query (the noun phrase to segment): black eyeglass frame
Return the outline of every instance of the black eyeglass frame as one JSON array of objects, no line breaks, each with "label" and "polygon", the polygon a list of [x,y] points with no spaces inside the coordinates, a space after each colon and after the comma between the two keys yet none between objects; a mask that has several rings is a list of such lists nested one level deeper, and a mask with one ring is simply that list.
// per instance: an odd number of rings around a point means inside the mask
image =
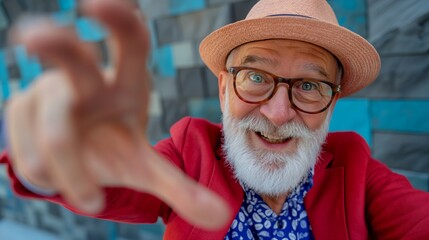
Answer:
[{"label": "black eyeglass frame", "polygon": [[[334,98],[336,94],[341,92],[341,85],[335,84],[331,82],[323,80],[309,78],[305,78],[312,80],[319,82],[322,82],[330,86],[332,90],[331,98],[326,106],[320,110],[312,112],[304,110],[300,108],[294,103],[292,95],[292,87],[295,83],[295,82],[303,80],[304,78],[286,78],[280,77],[266,71],[257,68],[247,67],[230,67],[227,71],[233,75],[233,81],[234,91],[237,96],[244,102],[251,104],[260,104],[268,102],[275,94],[278,88],[278,84],[283,83],[288,84],[288,97],[291,104],[293,108],[302,112],[310,114],[315,114],[323,112],[331,105]],[[236,75],[242,70],[252,70],[260,72],[270,76],[274,79],[274,88],[271,94],[267,98],[260,101],[251,101],[247,100],[240,95],[236,87]]]}]

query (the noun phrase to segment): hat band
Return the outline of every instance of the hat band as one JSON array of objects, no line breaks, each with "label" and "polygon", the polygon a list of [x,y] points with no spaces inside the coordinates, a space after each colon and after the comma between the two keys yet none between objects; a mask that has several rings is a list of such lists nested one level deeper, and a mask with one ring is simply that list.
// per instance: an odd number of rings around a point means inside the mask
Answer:
[{"label": "hat band", "polygon": [[269,15],[265,17],[272,17],[285,16],[300,17],[309,18],[313,18],[308,16],[296,14],[272,14],[274,15]]}]

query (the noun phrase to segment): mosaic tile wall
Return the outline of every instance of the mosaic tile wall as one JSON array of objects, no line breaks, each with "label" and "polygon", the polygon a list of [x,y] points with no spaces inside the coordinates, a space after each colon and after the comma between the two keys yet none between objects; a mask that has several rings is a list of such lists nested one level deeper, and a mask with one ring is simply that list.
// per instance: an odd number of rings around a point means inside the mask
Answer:
[{"label": "mosaic tile wall", "polygon": [[[328,0],[337,14],[341,24],[369,39],[381,54],[383,65],[379,79],[368,88],[350,97],[339,101],[332,120],[331,130],[354,130],[363,135],[371,146],[374,156],[408,177],[416,187],[429,191],[429,101],[429,3],[425,0]],[[230,22],[242,19],[256,0],[136,0],[147,17],[152,34],[153,49],[150,64],[154,77],[154,88],[150,118],[149,135],[153,143],[167,136],[170,124],[187,115],[203,117],[219,123],[220,117],[216,77],[202,64],[198,54],[198,45],[201,39],[213,30]],[[120,224],[79,217],[59,207],[47,203],[18,199],[11,194],[3,169],[0,173],[0,238],[4,239],[5,229],[12,229],[11,224],[17,229],[30,229],[35,237],[41,234],[39,239],[160,239],[163,231],[162,223],[153,226]],[[61,24],[73,25],[83,40],[97,44],[102,51],[106,63],[105,42],[106,34],[96,23],[76,12],[78,0],[0,0],[0,96],[1,106],[15,92],[25,89],[43,70],[43,66],[25,53],[22,47],[8,46],[6,32],[22,13],[45,13]]]}]

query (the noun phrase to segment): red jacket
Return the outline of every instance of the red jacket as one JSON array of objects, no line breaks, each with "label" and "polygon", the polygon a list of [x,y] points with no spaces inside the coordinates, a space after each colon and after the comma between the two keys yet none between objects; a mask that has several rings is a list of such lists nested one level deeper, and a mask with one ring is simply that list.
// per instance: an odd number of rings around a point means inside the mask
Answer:
[{"label": "red jacket", "polygon": [[[405,177],[392,172],[383,164],[371,158],[369,148],[363,139],[354,132],[329,133],[315,169],[314,185],[305,198],[305,206],[314,235],[316,240],[331,239],[429,239],[429,193],[413,189]],[[221,149],[221,127],[200,119],[184,118],[171,128],[171,137],[158,143],[155,148],[174,164],[195,180],[223,196],[230,204],[233,211],[231,222],[240,208],[243,197],[243,190],[234,178],[231,171],[226,165]],[[160,215],[166,224],[165,239],[223,239],[230,226],[216,232],[208,232],[188,224],[166,205],[153,196],[124,188],[105,188],[107,207],[102,213],[94,217],[130,223],[154,223]],[[9,172],[15,192],[22,196],[37,198],[43,198],[28,191],[18,181],[9,166]],[[43,199],[59,203],[77,212],[62,201],[61,196]],[[6,155],[2,161],[8,162]]]}]

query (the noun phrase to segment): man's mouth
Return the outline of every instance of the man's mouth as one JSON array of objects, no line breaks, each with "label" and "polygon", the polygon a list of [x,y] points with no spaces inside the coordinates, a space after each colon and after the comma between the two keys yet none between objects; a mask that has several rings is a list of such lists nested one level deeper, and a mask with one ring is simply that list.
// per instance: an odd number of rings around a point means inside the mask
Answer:
[{"label": "man's mouth", "polygon": [[271,135],[267,133],[259,132],[255,132],[258,136],[264,140],[269,143],[276,144],[286,143],[292,139],[292,137],[288,137],[286,138],[278,136]]}]

